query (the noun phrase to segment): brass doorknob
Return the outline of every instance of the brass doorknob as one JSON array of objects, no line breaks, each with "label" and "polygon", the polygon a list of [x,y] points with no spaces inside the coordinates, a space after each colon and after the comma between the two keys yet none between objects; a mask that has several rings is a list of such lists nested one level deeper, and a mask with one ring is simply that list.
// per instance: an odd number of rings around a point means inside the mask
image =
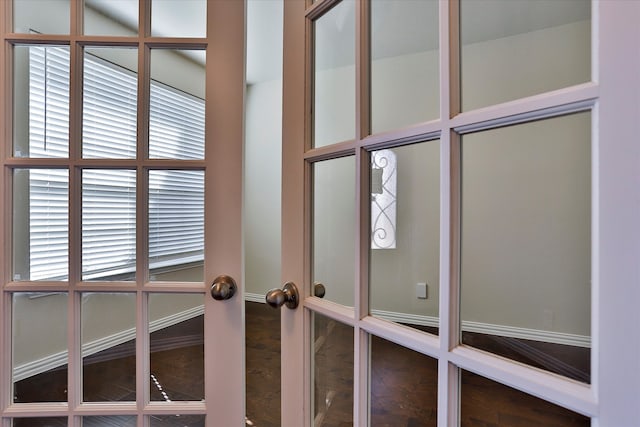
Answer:
[{"label": "brass doorknob", "polygon": [[278,288],[268,291],[265,298],[268,305],[274,308],[278,308],[284,305],[291,309],[295,309],[299,303],[299,295],[298,290],[296,286],[293,282],[287,282],[282,289],[278,289]]},{"label": "brass doorknob", "polygon": [[229,276],[225,275],[219,275],[214,281],[211,287],[211,294],[214,299],[220,301],[229,299],[233,297],[236,292],[237,288],[236,284],[233,278]]}]

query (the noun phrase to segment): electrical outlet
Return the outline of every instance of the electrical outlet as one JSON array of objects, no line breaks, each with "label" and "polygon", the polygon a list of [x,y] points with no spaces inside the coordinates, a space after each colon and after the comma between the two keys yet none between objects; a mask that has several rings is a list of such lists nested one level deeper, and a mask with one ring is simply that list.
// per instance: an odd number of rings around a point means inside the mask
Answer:
[{"label": "electrical outlet", "polygon": [[423,282],[420,282],[416,284],[416,297],[419,299],[427,299],[428,297],[427,287],[427,283]]}]

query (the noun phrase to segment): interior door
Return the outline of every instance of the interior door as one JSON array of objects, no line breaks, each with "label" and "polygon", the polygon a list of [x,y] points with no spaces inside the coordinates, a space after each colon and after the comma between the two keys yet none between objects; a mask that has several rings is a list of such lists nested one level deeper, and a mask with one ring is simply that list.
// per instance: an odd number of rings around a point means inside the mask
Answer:
[{"label": "interior door", "polygon": [[241,244],[242,144],[244,74],[244,2],[194,1],[28,1],[2,1],[0,71],[2,79],[0,125],[3,129],[1,182],[3,206],[1,217],[2,336],[0,396],[3,426],[227,426],[244,424],[244,347]]},{"label": "interior door", "polygon": [[[610,363],[628,352],[638,355],[637,334],[616,333],[633,310],[638,271],[620,248],[638,255],[637,209],[614,188],[614,180],[637,196],[626,180],[637,181],[637,174],[624,159],[627,150],[637,159],[639,146],[623,139],[634,138],[638,97],[630,74],[613,71],[627,62],[637,72],[639,59],[622,53],[638,33],[632,22],[640,10],[629,2],[609,2],[316,0],[284,3],[283,282],[296,282],[301,295],[298,309],[282,308],[282,425],[540,426],[636,425],[638,412],[615,401],[638,391],[637,368]],[[613,212],[631,208],[637,219],[628,221]],[[631,281],[621,285],[618,274]],[[609,222],[616,216],[623,224]]]}]

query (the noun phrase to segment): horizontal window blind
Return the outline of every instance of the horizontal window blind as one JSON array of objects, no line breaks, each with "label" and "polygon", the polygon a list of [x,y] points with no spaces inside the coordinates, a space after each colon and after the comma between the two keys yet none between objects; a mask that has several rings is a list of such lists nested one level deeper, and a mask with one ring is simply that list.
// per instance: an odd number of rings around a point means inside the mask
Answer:
[{"label": "horizontal window blind", "polygon": [[[98,280],[135,272],[136,235],[135,228],[136,207],[135,192],[136,174],[134,170],[110,170],[88,169],[82,175],[82,280]],[[204,249],[204,171],[149,171],[149,242],[150,268],[169,267],[202,260]],[[83,158],[134,158],[136,152],[137,74],[93,55],[85,54],[83,84]],[[67,157],[69,142],[69,51],[67,47],[49,46],[29,46],[29,157]],[[29,250],[30,280],[67,280],[68,273],[68,170],[32,169],[29,173]],[[150,158],[202,159],[204,154],[204,100],[157,82],[151,81]]]}]

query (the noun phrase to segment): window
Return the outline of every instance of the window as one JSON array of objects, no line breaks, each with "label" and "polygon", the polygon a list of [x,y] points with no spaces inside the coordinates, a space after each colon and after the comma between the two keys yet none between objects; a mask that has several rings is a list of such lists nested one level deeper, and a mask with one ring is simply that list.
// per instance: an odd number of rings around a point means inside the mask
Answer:
[{"label": "window", "polygon": [[371,240],[371,249],[396,249],[396,213],[397,205],[396,201],[397,197],[397,162],[396,155],[391,149],[385,149],[371,152],[371,225],[372,229]]},{"label": "window", "polygon": [[[127,275],[135,271],[136,178],[135,170],[102,171],[91,169],[83,171],[83,280],[103,279],[115,275]],[[85,52],[84,70],[83,139],[83,158],[135,158],[136,137],[137,73]],[[29,46],[29,157],[68,157],[69,48],[54,46]],[[169,233],[164,226],[150,227],[149,238],[150,269],[161,267],[165,268],[202,260],[204,247],[203,232],[204,203],[203,174],[199,171],[172,171],[169,177],[150,173],[150,190],[162,194],[179,194],[181,197],[163,198],[163,224],[180,223],[180,234]],[[68,204],[67,197],[68,170],[32,169],[29,175],[29,225],[30,280],[66,280],[68,268]],[[154,148],[150,153],[151,158],[178,157],[184,159],[202,159],[204,155],[204,100],[152,80],[151,84],[149,136],[154,140]],[[92,210],[91,206],[108,205],[110,200],[119,200],[107,210]],[[108,233],[96,213],[110,218]]]}]

